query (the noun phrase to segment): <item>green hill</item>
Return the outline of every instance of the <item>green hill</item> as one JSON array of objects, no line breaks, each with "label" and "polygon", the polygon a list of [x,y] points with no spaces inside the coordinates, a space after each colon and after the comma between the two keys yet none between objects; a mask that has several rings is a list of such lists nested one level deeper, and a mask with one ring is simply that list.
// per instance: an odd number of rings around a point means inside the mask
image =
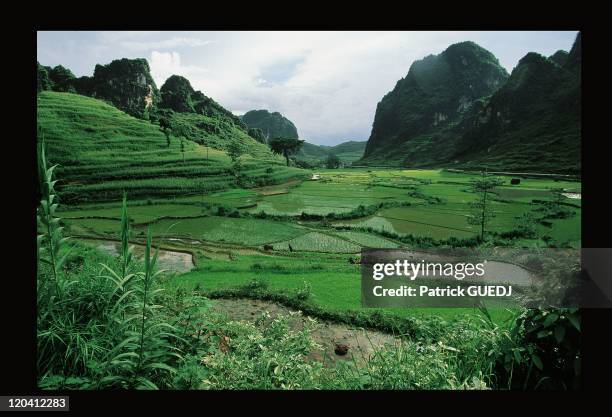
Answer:
[{"label": "green hill", "polygon": [[323,161],[329,154],[328,147],[323,145],[318,145],[305,142],[302,147],[296,155],[296,158],[310,163],[314,163],[319,161]]},{"label": "green hill", "polygon": [[[171,136],[169,148],[164,133],[155,125],[148,121],[135,118],[99,100],[75,94],[44,91],[37,95],[37,112],[39,139],[44,136],[51,164],[60,164],[57,173],[60,196],[65,203],[112,200],[118,200],[125,189],[131,199],[180,196],[209,192],[237,187],[237,178],[231,167],[231,162],[223,150],[205,147],[193,141],[184,140],[182,153],[180,139]],[[243,164],[241,186],[246,187],[279,183],[304,175],[301,169],[283,167],[283,160],[240,130],[212,117],[189,113],[174,113],[176,119],[191,123],[192,129],[198,133],[207,131],[197,126],[218,123],[220,131],[200,134],[221,149],[230,140],[240,140],[249,153],[242,157]]]},{"label": "green hill", "polygon": [[314,165],[321,164],[332,154],[338,156],[343,163],[348,164],[360,159],[363,156],[366,144],[366,141],[347,141],[335,146],[316,145],[306,142],[296,156],[296,158]]},{"label": "green hill", "polygon": [[237,143],[244,152],[256,157],[269,158],[270,154],[269,148],[255,137],[246,124],[241,121],[239,117],[234,115],[211,98],[207,97],[200,91],[195,91],[187,79],[176,74],[168,78],[160,90],[161,96],[161,101],[158,106],[150,112],[150,118],[152,122],[159,123],[161,118],[166,118],[174,130],[178,127],[188,139],[205,146],[221,150],[227,150],[230,144]]},{"label": "green hill", "polygon": [[337,145],[330,148],[330,152],[338,156],[343,162],[347,163],[351,163],[359,159],[363,156],[367,142],[365,141],[348,141]]}]

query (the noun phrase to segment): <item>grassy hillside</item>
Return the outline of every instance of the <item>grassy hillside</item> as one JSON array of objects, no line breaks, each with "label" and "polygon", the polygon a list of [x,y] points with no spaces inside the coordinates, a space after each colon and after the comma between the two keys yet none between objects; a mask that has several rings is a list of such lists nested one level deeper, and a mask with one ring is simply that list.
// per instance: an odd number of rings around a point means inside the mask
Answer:
[{"label": "grassy hillside", "polygon": [[[137,119],[99,100],[69,93],[43,92],[38,95],[37,111],[38,115],[39,137],[44,136],[48,150],[48,158],[54,164],[59,164],[58,173],[60,195],[64,202],[80,202],[119,199],[125,189],[132,199],[156,197],[167,197],[208,192],[236,187],[237,179],[227,155],[219,149],[207,148],[192,141],[184,140],[182,153],[180,139],[172,137],[168,148],[166,138],[159,128],[147,121]],[[247,135],[220,129],[204,136],[208,145],[222,148],[230,140],[241,140],[249,153],[243,156],[242,173],[246,180],[241,184],[245,187],[278,183],[302,176],[304,171],[283,166],[283,161]],[[202,115],[178,114],[174,116],[189,120],[194,126],[200,123],[215,121]]]},{"label": "grassy hillside", "polygon": [[226,150],[229,144],[233,142],[239,142],[244,152],[254,157],[266,160],[276,158],[265,144],[258,142],[241,129],[231,122],[217,117],[194,113],[167,112],[167,116],[173,125],[182,125],[186,127],[189,139],[207,147],[213,148],[219,150]]}]

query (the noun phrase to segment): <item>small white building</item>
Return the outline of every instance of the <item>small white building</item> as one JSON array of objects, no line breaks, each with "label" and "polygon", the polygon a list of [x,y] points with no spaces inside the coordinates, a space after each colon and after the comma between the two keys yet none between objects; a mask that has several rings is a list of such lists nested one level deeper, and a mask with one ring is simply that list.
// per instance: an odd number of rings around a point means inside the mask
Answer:
[{"label": "small white building", "polygon": [[312,180],[319,180],[321,178],[320,174],[313,174],[311,178],[309,179]]}]

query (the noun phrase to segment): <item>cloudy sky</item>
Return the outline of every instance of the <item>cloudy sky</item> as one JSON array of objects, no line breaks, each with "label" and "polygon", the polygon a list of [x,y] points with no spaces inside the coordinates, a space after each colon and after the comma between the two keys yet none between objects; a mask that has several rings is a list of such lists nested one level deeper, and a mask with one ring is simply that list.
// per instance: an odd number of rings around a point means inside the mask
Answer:
[{"label": "cloudy sky", "polygon": [[526,52],[534,51],[549,56],[559,49],[570,50],[577,32],[521,32],[315,32],[82,32],[38,32],[37,60],[43,65],[54,66],[60,64],[70,68],[76,76],[91,75],[96,63],[105,64],[117,58],[147,58],[158,87],[172,74],[186,76],[196,90],[200,90],[237,115],[252,109],[266,109],[280,112],[296,124],[300,137],[313,143],[333,145],[348,140],[368,140],[377,103],[407,72],[412,62],[429,54],[438,54],[452,43],[471,40],[494,53],[509,73]]}]

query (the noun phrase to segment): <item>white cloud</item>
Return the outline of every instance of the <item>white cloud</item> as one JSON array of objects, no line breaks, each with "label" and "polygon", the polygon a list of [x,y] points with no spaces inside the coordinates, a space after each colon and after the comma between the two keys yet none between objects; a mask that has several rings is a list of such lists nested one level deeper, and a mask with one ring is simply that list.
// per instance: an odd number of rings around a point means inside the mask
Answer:
[{"label": "white cloud", "polygon": [[153,49],[170,49],[180,47],[201,47],[212,43],[212,41],[195,38],[179,37],[175,37],[173,38],[155,41],[138,41],[130,40],[120,41],[120,45],[126,49],[147,51]]},{"label": "white cloud", "polygon": [[187,66],[183,66],[181,63],[181,54],[175,51],[167,52],[152,51],[149,63],[151,71],[151,74],[158,87],[161,87],[166,80],[172,75],[179,75],[183,76],[191,81],[191,79],[207,72],[206,68],[191,65]]}]

